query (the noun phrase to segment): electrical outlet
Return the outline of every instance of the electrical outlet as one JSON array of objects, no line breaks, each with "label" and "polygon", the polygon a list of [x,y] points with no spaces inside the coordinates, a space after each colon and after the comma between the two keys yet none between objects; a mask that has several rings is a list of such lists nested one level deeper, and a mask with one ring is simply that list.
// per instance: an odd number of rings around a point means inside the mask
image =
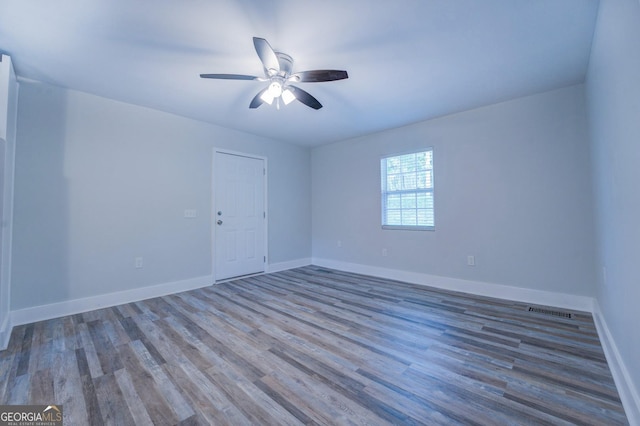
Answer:
[{"label": "electrical outlet", "polygon": [[134,265],[136,269],[144,268],[143,267],[143,258],[141,257],[136,257],[134,260]]},{"label": "electrical outlet", "polygon": [[468,266],[475,266],[475,256],[471,255],[470,255],[468,256],[467,257],[467,262]]},{"label": "electrical outlet", "polygon": [[386,257],[388,254],[388,250],[385,248],[383,248],[382,251],[382,253],[381,253],[383,257]]},{"label": "electrical outlet", "polygon": [[339,240],[337,242],[337,247],[342,247],[342,242],[343,241]]}]

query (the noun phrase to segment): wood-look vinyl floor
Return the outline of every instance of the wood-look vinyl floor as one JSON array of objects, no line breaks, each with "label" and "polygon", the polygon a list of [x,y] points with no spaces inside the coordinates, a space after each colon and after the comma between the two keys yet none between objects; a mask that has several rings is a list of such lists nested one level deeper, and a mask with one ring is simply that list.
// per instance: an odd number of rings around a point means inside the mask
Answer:
[{"label": "wood-look vinyl floor", "polygon": [[590,314],[573,311],[571,319],[530,312],[525,304],[468,295],[310,266],[293,270],[237,280],[187,292],[16,327],[7,350],[0,352],[0,404],[63,404],[66,425],[180,425],[417,424],[511,425],[534,424],[628,424]]}]

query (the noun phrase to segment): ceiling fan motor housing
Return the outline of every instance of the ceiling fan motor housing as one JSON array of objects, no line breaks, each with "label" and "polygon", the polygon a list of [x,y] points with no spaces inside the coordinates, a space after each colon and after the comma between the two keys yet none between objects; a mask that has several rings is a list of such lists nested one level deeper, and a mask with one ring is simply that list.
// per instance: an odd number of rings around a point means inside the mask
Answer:
[{"label": "ceiling fan motor housing", "polygon": [[291,56],[281,52],[275,52],[276,56],[277,56],[280,67],[280,71],[278,74],[284,79],[288,78],[291,74],[293,67],[293,60]]}]

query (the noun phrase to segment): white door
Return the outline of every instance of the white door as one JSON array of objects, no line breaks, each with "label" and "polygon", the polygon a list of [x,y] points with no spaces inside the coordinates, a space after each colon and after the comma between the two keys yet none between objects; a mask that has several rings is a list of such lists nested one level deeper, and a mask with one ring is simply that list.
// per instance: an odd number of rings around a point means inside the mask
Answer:
[{"label": "white door", "polygon": [[266,263],[265,242],[266,215],[265,208],[265,160],[227,153],[215,152],[214,169],[214,202],[213,223],[214,229],[215,276],[217,280],[257,273],[264,272]]}]

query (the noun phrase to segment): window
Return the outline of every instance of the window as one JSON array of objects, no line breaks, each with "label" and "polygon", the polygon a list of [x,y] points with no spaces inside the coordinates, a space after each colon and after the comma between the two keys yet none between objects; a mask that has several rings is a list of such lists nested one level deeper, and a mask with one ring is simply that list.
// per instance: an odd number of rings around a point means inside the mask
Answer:
[{"label": "window", "polygon": [[434,208],[433,150],[430,148],[424,151],[396,156],[381,158],[382,227],[386,229],[402,229],[431,230],[435,229]]}]

